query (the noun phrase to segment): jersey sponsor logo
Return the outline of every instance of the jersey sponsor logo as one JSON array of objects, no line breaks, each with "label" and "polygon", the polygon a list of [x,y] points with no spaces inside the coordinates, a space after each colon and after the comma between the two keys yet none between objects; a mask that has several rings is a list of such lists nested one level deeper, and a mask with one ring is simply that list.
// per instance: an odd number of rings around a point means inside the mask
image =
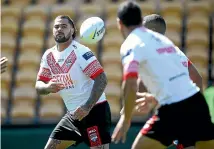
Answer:
[{"label": "jersey sponsor logo", "polygon": [[58,62],[63,62],[65,60],[63,59],[58,59],[57,63]]},{"label": "jersey sponsor logo", "polygon": [[122,56],[122,60],[126,57],[130,55],[133,51],[132,49],[131,49],[127,51],[125,55]]},{"label": "jersey sponsor logo", "polygon": [[92,126],[94,127],[87,128],[88,137],[90,142],[91,147],[102,145],[99,133],[98,128],[97,126]]},{"label": "jersey sponsor logo", "polygon": [[156,50],[158,54],[162,54],[166,53],[171,54],[172,53],[176,53],[176,49],[175,48],[171,46],[172,47],[168,47],[160,48]]},{"label": "jersey sponsor logo", "polygon": [[74,88],[74,84],[69,74],[57,74],[59,75],[54,75],[53,78],[57,80],[57,82],[63,83],[65,88],[65,89],[69,89]]},{"label": "jersey sponsor logo", "polygon": [[83,57],[86,61],[87,60],[94,56],[93,52],[90,51],[86,52],[84,55],[83,53]]}]

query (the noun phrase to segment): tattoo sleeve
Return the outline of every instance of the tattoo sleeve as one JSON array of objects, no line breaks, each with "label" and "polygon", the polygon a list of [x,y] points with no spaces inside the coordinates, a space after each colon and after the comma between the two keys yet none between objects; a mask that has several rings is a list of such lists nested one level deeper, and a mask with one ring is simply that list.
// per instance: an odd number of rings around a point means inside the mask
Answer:
[{"label": "tattoo sleeve", "polygon": [[85,105],[86,106],[90,109],[94,106],[99,99],[103,93],[106,87],[107,83],[107,78],[104,72],[102,73],[94,79],[94,84],[92,89],[91,94],[88,100]]}]

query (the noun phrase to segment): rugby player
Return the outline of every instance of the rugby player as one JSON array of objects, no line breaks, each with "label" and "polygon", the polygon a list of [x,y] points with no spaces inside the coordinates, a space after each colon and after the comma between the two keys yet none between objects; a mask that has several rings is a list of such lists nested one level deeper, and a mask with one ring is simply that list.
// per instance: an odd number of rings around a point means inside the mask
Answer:
[{"label": "rugby player", "polygon": [[68,111],[60,121],[52,132],[48,141],[44,149],[65,149],[72,145],[77,145],[82,142],[86,143],[91,149],[108,149],[111,141],[110,131],[111,121],[111,117],[110,108],[105,95],[104,90],[107,84],[107,79],[103,69],[97,59],[89,48],[75,41],[76,32],[76,28],[72,19],[67,16],[57,16],[54,22],[53,31],[53,35],[56,42],[55,46],[47,50],[42,57],[37,79],[36,86],[38,93],[45,95],[51,93],[59,93],[63,100]]},{"label": "rugby player", "polygon": [[173,140],[179,140],[185,147],[189,149],[196,145],[200,149],[213,149],[214,130],[209,113],[209,110],[203,95],[200,93],[200,88],[190,79],[188,69],[181,64],[180,51],[167,37],[143,27],[142,22],[141,9],[134,1],[128,1],[121,4],[118,10],[118,27],[125,39],[120,51],[122,59],[122,63],[124,68],[123,77],[123,85],[122,83],[124,102],[124,114],[123,119],[119,122],[114,131],[112,137],[112,141],[117,142],[121,140],[125,142],[127,132],[130,126],[133,108],[135,107],[136,94],[137,90],[137,82],[138,76],[140,77],[148,91],[153,95],[160,105],[158,111],[145,125],[142,131],[138,135],[132,147],[134,149],[149,149],[153,148],[157,149],[161,149],[165,148],[171,144]]}]

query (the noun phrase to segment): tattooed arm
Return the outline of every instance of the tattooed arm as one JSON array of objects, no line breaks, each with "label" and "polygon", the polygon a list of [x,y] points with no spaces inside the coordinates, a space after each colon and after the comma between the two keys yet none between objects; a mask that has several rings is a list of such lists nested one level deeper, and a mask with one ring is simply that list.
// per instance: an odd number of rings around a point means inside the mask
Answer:
[{"label": "tattooed arm", "polygon": [[85,106],[87,109],[91,109],[96,103],[99,99],[103,93],[105,88],[106,88],[107,82],[107,78],[104,72],[101,73],[101,74],[97,76],[94,80],[94,84],[92,89],[91,94],[89,98],[85,104]]},{"label": "tattooed arm", "polygon": [[74,115],[74,119],[76,119],[80,120],[84,118],[86,116],[87,116],[90,111],[99,99],[103,93],[105,88],[107,84],[107,78],[104,72],[100,73],[95,79],[94,77],[94,84],[89,98],[85,104],[80,107],[75,111],[73,117]]}]

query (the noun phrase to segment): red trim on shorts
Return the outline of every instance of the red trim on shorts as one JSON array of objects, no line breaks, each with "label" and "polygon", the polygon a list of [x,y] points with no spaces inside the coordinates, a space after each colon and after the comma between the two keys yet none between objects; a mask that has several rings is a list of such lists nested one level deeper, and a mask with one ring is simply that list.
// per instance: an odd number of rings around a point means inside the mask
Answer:
[{"label": "red trim on shorts", "polygon": [[155,122],[156,121],[158,120],[158,117],[155,115],[151,117],[146,123],[143,127],[140,132],[144,135],[146,135],[152,128],[152,126]]},{"label": "red trim on shorts", "polygon": [[123,75],[123,80],[127,80],[129,78],[138,78],[138,73],[136,72],[130,72],[128,73]]},{"label": "red trim on shorts", "polygon": [[97,105],[107,102],[107,100],[105,100],[100,102],[99,102],[94,105]]},{"label": "red trim on shorts", "polygon": [[87,132],[89,141],[90,143],[90,147],[93,147],[102,145],[101,139],[99,133],[98,127],[97,126],[94,126],[87,128]]}]

